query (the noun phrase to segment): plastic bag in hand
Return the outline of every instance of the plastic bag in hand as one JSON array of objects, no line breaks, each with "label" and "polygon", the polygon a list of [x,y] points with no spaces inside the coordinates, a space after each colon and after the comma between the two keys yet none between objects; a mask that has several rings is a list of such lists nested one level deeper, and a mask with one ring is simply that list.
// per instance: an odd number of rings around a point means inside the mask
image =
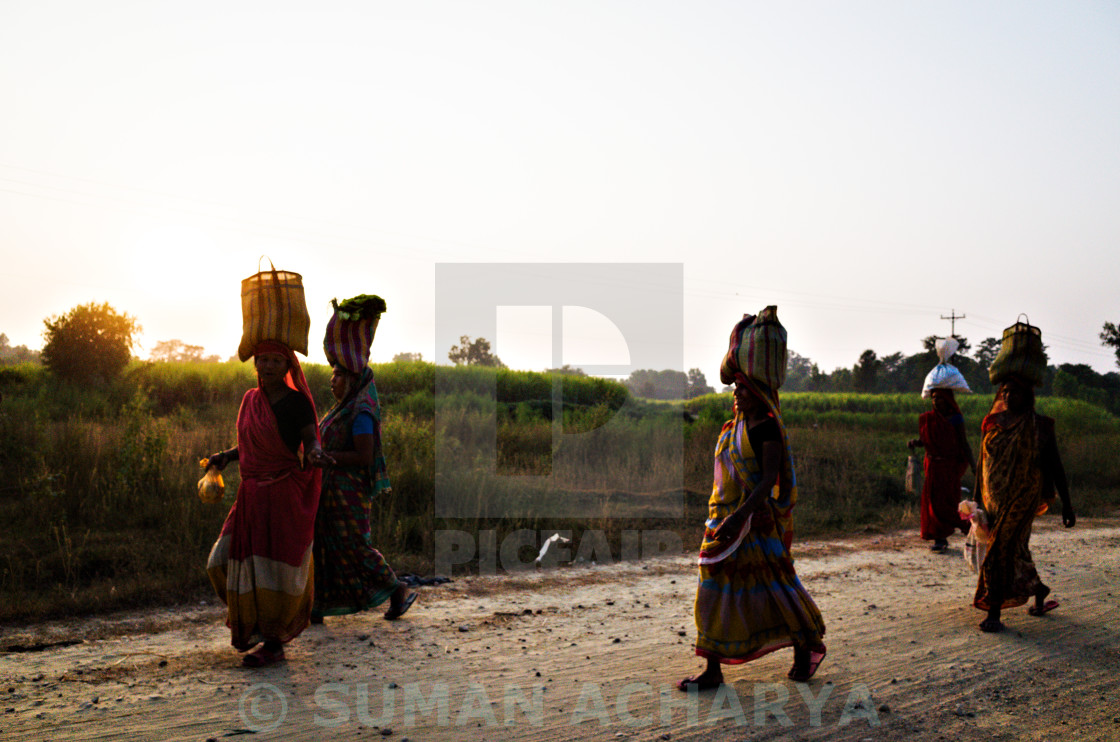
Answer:
[{"label": "plastic bag in hand", "polygon": [[203,502],[209,504],[218,502],[224,497],[224,482],[220,472],[215,468],[206,468],[208,465],[208,459],[203,458],[199,464],[206,470],[204,476],[198,481],[198,495]]}]

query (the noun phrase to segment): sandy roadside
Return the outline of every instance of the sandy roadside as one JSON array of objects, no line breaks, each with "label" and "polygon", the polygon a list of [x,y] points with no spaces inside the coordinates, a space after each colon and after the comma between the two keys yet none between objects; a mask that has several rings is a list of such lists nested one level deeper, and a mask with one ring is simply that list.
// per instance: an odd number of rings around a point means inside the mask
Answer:
[{"label": "sandy roadside", "polygon": [[914,532],[796,545],[797,569],[827,619],[829,655],[811,684],[794,684],[784,678],[793,656],[789,650],[726,671],[728,686],[692,696],[674,690],[674,682],[702,665],[691,652],[695,567],[690,555],[609,566],[571,567],[501,578],[467,578],[422,591],[420,600],[404,620],[390,624],[377,613],[331,619],[291,643],[287,662],[261,671],[242,669],[215,606],[199,606],[0,631],[0,647],[83,640],[36,652],[0,652],[0,738],[10,740],[75,739],[253,740],[334,738],[434,740],[565,739],[703,740],[714,739],[845,740],[1120,740],[1120,695],[1113,674],[1120,665],[1120,520],[1088,521],[1069,531],[1049,516],[1038,523],[1032,545],[1038,567],[1063,607],[1039,619],[1018,608],[1004,615],[1009,630],[994,636],[976,630],[982,614],[969,606],[976,580],[961,557],[959,538],[948,555],[932,555]]}]

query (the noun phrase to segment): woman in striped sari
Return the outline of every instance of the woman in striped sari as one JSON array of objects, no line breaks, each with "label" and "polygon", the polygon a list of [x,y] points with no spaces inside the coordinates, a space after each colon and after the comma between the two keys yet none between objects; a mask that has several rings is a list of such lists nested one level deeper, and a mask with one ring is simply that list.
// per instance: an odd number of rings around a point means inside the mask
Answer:
[{"label": "woman in striped sari", "polygon": [[323,472],[322,489],[315,525],[315,604],[312,615],[312,622],[321,622],[323,616],[355,613],[391,601],[384,617],[389,620],[400,618],[416,599],[416,594],[400,581],[379,551],[373,547],[370,530],[370,500],[389,489],[389,481],[381,445],[380,406],[372,371],[367,365],[356,373],[336,363],[331,378],[331,390],[338,403],[322,418],[319,428],[328,464]]},{"label": "woman in striped sari", "polygon": [[208,558],[207,573],[220,598],[226,603],[232,645],[243,652],[261,646],[241,659],[247,667],[263,667],[284,659],[284,644],[298,636],[308,625],[313,597],[312,543],[315,514],[319,499],[320,471],[312,467],[322,463],[314,404],[300,365],[291,349],[279,343],[265,341],[253,350],[259,386],[245,393],[237,416],[237,447],[210,456],[208,465],[221,470],[231,461],[239,461],[241,481],[235,501]]},{"label": "woman in striped sari", "polygon": [[792,510],[796,500],[796,486],[788,440],[782,421],[777,394],[735,370],[734,418],[723,425],[716,448],[714,483],[699,561],[700,573],[694,612],[698,634],[694,652],[707,660],[702,673],[679,681],[680,690],[715,688],[723,682],[721,664],[742,664],[784,647],[794,647],[794,662],[787,677],[802,683],[812,677],[827,652],[822,640],[826,629],[819,610],[797,577],[790,552],[792,540]]},{"label": "woman in striped sari", "polygon": [[1046,599],[1051,589],[1041,582],[1028,546],[1034,517],[1047,511],[1053,500],[1055,487],[1062,502],[1062,519],[1066,527],[1074,526],[1076,518],[1070,499],[1067,481],[1057,448],[1053,418],[1036,414],[1032,384],[1013,375],[1002,383],[991,411],[983,421],[977,483],[989,523],[989,542],[985,559],[980,569],[974,607],[988,612],[980,627],[983,632],[997,632],[1002,629],[1001,616],[1002,609],[1024,605],[1033,597],[1034,601],[1028,612],[1038,617],[1057,607],[1058,602]]}]

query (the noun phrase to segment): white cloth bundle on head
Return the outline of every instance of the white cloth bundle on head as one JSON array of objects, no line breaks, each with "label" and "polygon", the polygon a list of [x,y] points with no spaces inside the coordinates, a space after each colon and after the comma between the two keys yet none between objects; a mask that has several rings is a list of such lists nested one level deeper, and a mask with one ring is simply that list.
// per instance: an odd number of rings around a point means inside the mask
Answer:
[{"label": "white cloth bundle on head", "polygon": [[963,376],[957,368],[946,361],[959,349],[959,342],[954,338],[949,338],[938,338],[935,342],[935,349],[940,361],[926,376],[921,394],[922,398],[930,398],[934,389],[947,389],[971,394],[971,390]]}]

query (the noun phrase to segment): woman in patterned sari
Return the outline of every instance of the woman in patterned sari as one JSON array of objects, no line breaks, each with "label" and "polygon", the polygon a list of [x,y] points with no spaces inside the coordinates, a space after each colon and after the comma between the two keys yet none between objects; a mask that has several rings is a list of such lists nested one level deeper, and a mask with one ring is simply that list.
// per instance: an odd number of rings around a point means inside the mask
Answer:
[{"label": "woman in patterned sari", "polygon": [[247,667],[262,667],[285,659],[283,645],[298,636],[308,625],[313,597],[312,543],[315,514],[319,499],[320,471],[312,466],[322,462],[313,400],[299,364],[292,350],[278,342],[261,342],[253,351],[259,386],[245,393],[237,417],[237,447],[209,456],[209,465],[221,470],[231,461],[239,461],[241,480],[235,502],[209,555],[207,572],[218,595],[226,604],[232,645],[243,652],[261,646],[241,659]]},{"label": "woman in patterned sari", "polygon": [[1028,613],[1039,616],[1059,606],[1056,601],[1045,599],[1051,590],[1041,582],[1029,549],[1029,540],[1034,517],[1048,510],[1056,488],[1062,502],[1062,519],[1066,527],[1074,526],[1076,518],[1070,499],[1065,475],[1056,444],[1053,419],[1035,413],[1033,388],[1026,380],[1013,376],[1001,385],[992,409],[982,423],[982,441],[978,466],[978,483],[983,505],[988,514],[990,536],[986,557],[980,570],[974,605],[988,614],[979,626],[985,633],[1002,630],[1001,609],[1020,606],[1035,598]]},{"label": "woman in patterned sari", "polygon": [[355,613],[391,601],[384,617],[389,620],[400,618],[417,598],[398,578],[384,558],[372,544],[370,530],[370,499],[389,490],[389,481],[381,446],[380,407],[372,370],[366,365],[356,374],[339,364],[334,366],[330,384],[337,402],[318,424],[328,466],[323,470],[322,489],[315,525],[315,604],[312,615],[312,622],[321,622],[323,616]]},{"label": "woman in patterned sari", "polygon": [[700,573],[694,612],[698,634],[694,652],[707,660],[702,673],[679,681],[678,688],[683,691],[694,685],[700,690],[717,687],[723,682],[721,664],[741,664],[786,647],[794,647],[794,662],[787,677],[802,683],[811,678],[827,653],[822,640],[826,629],[819,610],[797,577],[790,552],[792,541],[792,510],[796,500],[796,486],[788,440],[782,421],[777,393],[746,377],[743,373],[730,368],[726,374],[735,380],[734,419],[724,423],[716,446],[714,483],[699,561]]}]

